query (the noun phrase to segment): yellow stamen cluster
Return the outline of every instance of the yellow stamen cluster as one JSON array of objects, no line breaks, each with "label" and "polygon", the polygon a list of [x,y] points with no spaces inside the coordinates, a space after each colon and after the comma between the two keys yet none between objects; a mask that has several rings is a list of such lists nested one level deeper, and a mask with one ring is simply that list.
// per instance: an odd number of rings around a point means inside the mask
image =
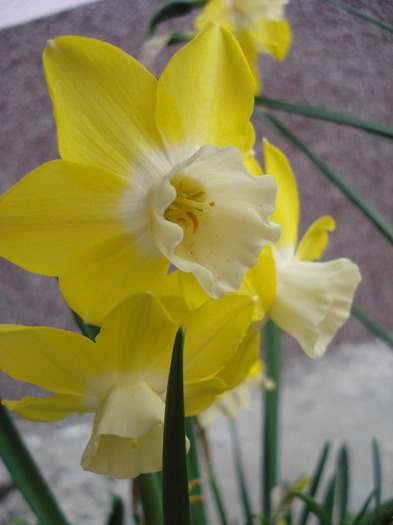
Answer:
[{"label": "yellow stamen cluster", "polygon": [[176,188],[176,198],[168,207],[165,212],[165,218],[170,221],[178,223],[183,229],[191,226],[194,234],[197,230],[199,225],[197,212],[207,212],[215,205],[214,200],[208,203],[201,201],[206,193],[203,191],[199,191],[187,193],[183,190],[183,182],[182,180]]}]

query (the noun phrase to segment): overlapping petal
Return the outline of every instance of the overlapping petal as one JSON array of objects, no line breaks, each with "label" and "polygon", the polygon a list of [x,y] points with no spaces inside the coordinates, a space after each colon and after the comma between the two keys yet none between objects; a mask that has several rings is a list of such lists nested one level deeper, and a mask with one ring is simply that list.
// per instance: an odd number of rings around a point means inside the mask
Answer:
[{"label": "overlapping petal", "polygon": [[92,375],[100,375],[103,371],[103,367],[95,352],[94,343],[81,335],[52,328],[42,327],[29,327],[14,325],[0,325],[0,369],[15,379],[35,384],[50,391],[65,394],[86,395],[86,381]]},{"label": "overlapping petal", "polygon": [[52,97],[58,132],[59,151],[63,159],[102,167],[129,177],[136,166],[143,164],[153,169],[161,169],[154,159],[165,157],[162,141],[155,125],[154,117],[157,81],[140,63],[119,49],[101,41],[80,37],[68,36],[49,41],[44,53],[44,66],[50,93]]},{"label": "overlapping petal", "polygon": [[280,61],[285,59],[288,53],[292,39],[290,27],[287,21],[283,19],[277,21],[273,20],[267,20],[266,18],[260,17],[252,24],[251,24],[249,29],[251,37],[257,48],[259,53],[263,52],[271,54],[275,59]]},{"label": "overlapping petal", "polygon": [[76,413],[80,415],[84,413],[94,411],[98,404],[98,398],[94,398],[87,396],[81,396],[66,394],[59,394],[43,398],[39,398],[30,396],[26,396],[19,401],[3,400],[2,402],[8,409],[12,410],[20,416],[28,420],[44,422],[52,422],[57,421],[66,417],[72,413]]},{"label": "overlapping petal", "polygon": [[214,24],[210,24],[189,44],[179,50],[169,63],[159,80],[157,94],[156,122],[164,140],[173,163],[177,163],[189,158],[203,145],[208,144],[219,147],[231,145],[236,146],[242,151],[247,143],[249,134],[249,124],[254,102],[254,81],[247,63],[236,40],[229,32]]},{"label": "overlapping petal", "polygon": [[93,260],[105,259],[128,244],[131,240],[140,237],[150,226],[143,220],[144,216],[140,213],[141,221],[132,223],[128,221],[129,212],[123,204],[123,196],[130,184],[127,180],[104,169],[58,160],[43,165],[29,174],[0,198],[0,249],[3,256],[30,271],[52,275],[57,275],[75,270],[87,265]]}]

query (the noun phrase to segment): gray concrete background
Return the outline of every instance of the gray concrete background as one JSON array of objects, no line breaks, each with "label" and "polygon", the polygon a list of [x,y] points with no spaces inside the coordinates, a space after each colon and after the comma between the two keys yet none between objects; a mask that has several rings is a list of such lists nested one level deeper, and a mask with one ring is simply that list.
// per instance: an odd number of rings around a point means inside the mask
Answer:
[{"label": "gray concrete background", "polygon": [[[382,345],[355,319],[351,319],[337,336],[325,357],[316,362],[309,360],[289,337],[285,337],[282,419],[283,430],[281,467],[282,477],[293,481],[297,476],[309,473],[324,439],[332,439],[335,447],[346,439],[355,464],[353,505],[359,505],[371,490],[370,445],[372,436],[379,439],[383,456],[385,497],[392,497],[393,465],[392,416],[391,412],[393,353]],[[293,45],[286,61],[278,64],[268,57],[261,57],[265,95],[301,103],[326,106],[346,113],[392,126],[393,35],[331,5],[325,0],[293,0],[286,11],[293,30]],[[48,39],[63,34],[75,34],[98,38],[116,45],[139,58],[150,13],[162,5],[160,0],[104,0],[97,3],[0,31],[0,192],[7,190],[24,175],[42,163],[57,157],[56,132],[41,62],[41,54]],[[257,155],[261,158],[260,140],[264,135],[285,151],[297,176],[302,206],[301,233],[314,220],[327,213],[335,217],[338,226],[324,258],[349,257],[360,266],[363,279],[356,296],[357,303],[392,334],[392,248],[383,237],[341,193],[327,182],[306,158],[268,129],[258,124]],[[276,113],[309,146],[370,201],[388,222],[393,223],[392,143],[361,131],[293,115]],[[66,420],[65,438],[61,440],[58,425],[18,423],[43,465],[44,471],[66,502],[67,511],[75,523],[100,523],[101,518],[80,516],[81,505],[75,494],[85,491],[88,501],[100,500],[107,489],[91,488],[104,482],[92,474],[80,481],[79,458],[88,435],[75,431],[81,441],[70,441],[67,429],[76,419]],[[53,326],[77,330],[53,279],[30,274],[0,259],[0,322]],[[256,450],[249,440],[256,434],[255,421],[259,409],[257,402],[240,420],[249,468],[250,483],[257,494]],[[393,25],[393,1],[351,0],[350,4]],[[0,376],[0,392],[3,398],[34,391]],[[212,440],[217,452],[228,450],[225,426],[221,421],[212,429]],[[11,505],[12,493],[0,502],[0,524],[9,523],[9,508],[21,509],[21,502]],[[163,24],[162,31],[172,28],[189,28],[192,20],[188,17]],[[162,71],[172,49],[158,57],[156,72]],[[77,443],[75,455],[61,454],[65,443]],[[60,452],[48,454],[57,441],[61,444]],[[63,485],[65,463],[72,473],[65,476],[68,488]],[[235,489],[225,486],[230,499]],[[76,492],[69,489],[70,485],[78,487]],[[228,471],[223,475],[230,480]]]}]

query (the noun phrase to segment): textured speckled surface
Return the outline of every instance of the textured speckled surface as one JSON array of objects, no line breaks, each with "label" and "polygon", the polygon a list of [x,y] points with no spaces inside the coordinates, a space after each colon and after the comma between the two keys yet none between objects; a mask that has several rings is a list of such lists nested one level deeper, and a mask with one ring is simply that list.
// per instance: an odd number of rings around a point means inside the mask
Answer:
[{"label": "textured speckled surface", "polygon": [[[393,101],[391,89],[393,82],[393,35],[365,21],[350,15],[322,0],[292,0],[287,12],[293,31],[293,46],[286,61],[278,64],[268,57],[261,58],[265,96],[326,107],[393,126]],[[150,13],[164,3],[158,0],[104,0],[100,3],[85,6],[24,25],[0,31],[0,192],[7,190],[24,175],[42,163],[58,157],[55,126],[41,62],[41,54],[47,40],[61,34],[75,34],[98,38],[116,45],[139,58]],[[392,479],[392,418],[385,400],[387,391],[383,369],[392,370],[391,353],[375,343],[375,338],[355,319],[351,319],[338,335],[324,359],[331,370],[327,386],[319,382],[319,367],[304,357],[296,344],[286,338],[286,377],[297,374],[298,380],[289,383],[282,416],[293,417],[298,412],[305,430],[312,435],[316,415],[310,413],[315,389],[335,390],[348,401],[348,392],[335,388],[335,378],[344,367],[357,389],[352,403],[365,408],[348,413],[346,425],[353,430],[336,436],[357,445],[362,418],[366,427],[370,411],[382,420],[374,435],[384,441],[388,481]],[[261,137],[266,136],[285,151],[297,176],[302,205],[301,233],[314,220],[325,214],[332,214],[338,223],[334,233],[324,258],[349,257],[360,266],[364,281],[357,292],[357,303],[392,334],[393,280],[392,248],[384,238],[340,192],[329,184],[304,156],[267,128],[257,123],[257,156],[261,159]],[[368,199],[392,225],[393,219],[392,143],[361,131],[277,111],[278,116],[316,153]],[[72,317],[59,293],[55,279],[30,274],[0,259],[0,323],[47,325],[76,330]],[[351,0],[351,4],[393,25],[393,3],[380,0]],[[1,396],[21,396],[27,389],[0,376]],[[162,31],[171,27],[190,28],[191,18],[163,24]],[[161,72],[172,50],[160,56],[155,70]],[[370,368],[374,378],[375,392],[361,387],[368,384]],[[333,428],[338,428],[333,405],[325,417],[331,419]],[[303,384],[302,373],[307,376],[301,396],[289,386]],[[37,432],[37,425],[27,424],[22,427],[27,434]],[[295,434],[293,440],[286,438],[289,448],[302,438]],[[341,361],[340,353],[344,347],[352,349]],[[317,433],[314,440],[317,451],[322,437]],[[288,474],[305,473],[295,466]],[[370,454],[364,442],[361,454]],[[292,455],[284,451],[284,460]],[[340,405],[340,395],[333,402]]]}]

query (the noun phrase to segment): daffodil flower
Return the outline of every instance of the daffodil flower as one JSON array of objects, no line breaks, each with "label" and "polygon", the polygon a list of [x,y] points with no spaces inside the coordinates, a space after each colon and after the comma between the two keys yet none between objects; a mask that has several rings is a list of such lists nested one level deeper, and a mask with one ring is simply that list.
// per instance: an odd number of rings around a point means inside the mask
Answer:
[{"label": "daffodil flower", "polygon": [[[81,460],[84,469],[100,474],[108,474],[116,478],[133,478],[143,473],[161,470],[165,395],[174,338],[179,325],[152,293],[133,295],[115,308],[105,319],[95,342],[81,335],[52,328],[0,325],[0,369],[15,379],[35,384],[55,394],[44,398],[26,397],[19,401],[4,400],[4,404],[22,417],[32,420],[47,422],[59,420],[71,413],[95,412],[94,428]],[[223,366],[238,353],[250,322],[253,306],[249,298],[228,296],[218,301],[212,299],[187,318],[187,331],[184,352],[184,390],[186,415],[191,415],[207,408],[222,391],[229,387],[224,378],[216,376]]]},{"label": "daffodil flower", "polygon": [[291,41],[291,34],[289,26],[284,17],[284,9],[289,0],[210,0],[195,21],[195,26],[199,31],[209,22],[217,22],[227,29],[233,32],[238,39],[244,53],[252,68],[254,76],[258,84],[258,73],[254,65],[259,53],[269,53],[277,60],[282,60],[286,57]]},{"label": "daffodil flower", "polygon": [[[299,199],[295,179],[285,154],[264,140],[264,152],[266,169],[275,179],[278,185],[277,208],[273,217],[283,228],[282,238],[271,250],[275,263],[276,285],[274,300],[268,312],[269,317],[279,326],[294,337],[306,353],[312,357],[321,357],[337,331],[349,317],[354,293],[361,279],[359,268],[348,259],[342,258],[327,262],[315,262],[322,254],[328,242],[328,232],[335,229],[335,221],[329,216],[322,217],[312,224],[298,243]],[[260,268],[260,279],[264,268]]]},{"label": "daffodil flower", "polygon": [[30,271],[60,277],[60,287],[68,303],[88,322],[99,325],[107,313],[130,294],[151,289],[165,276],[171,263],[184,272],[192,272],[205,290],[215,299],[239,287],[245,272],[256,263],[263,247],[279,239],[280,227],[268,221],[275,208],[276,183],[273,178],[263,175],[252,154],[254,131],[249,121],[253,107],[254,82],[247,63],[234,37],[219,26],[211,24],[189,44],[177,52],[158,81],[138,62],[117,48],[96,40],[79,37],[61,37],[49,42],[44,53],[44,67],[54,106],[61,159],[41,165],[0,198],[0,255]]}]

